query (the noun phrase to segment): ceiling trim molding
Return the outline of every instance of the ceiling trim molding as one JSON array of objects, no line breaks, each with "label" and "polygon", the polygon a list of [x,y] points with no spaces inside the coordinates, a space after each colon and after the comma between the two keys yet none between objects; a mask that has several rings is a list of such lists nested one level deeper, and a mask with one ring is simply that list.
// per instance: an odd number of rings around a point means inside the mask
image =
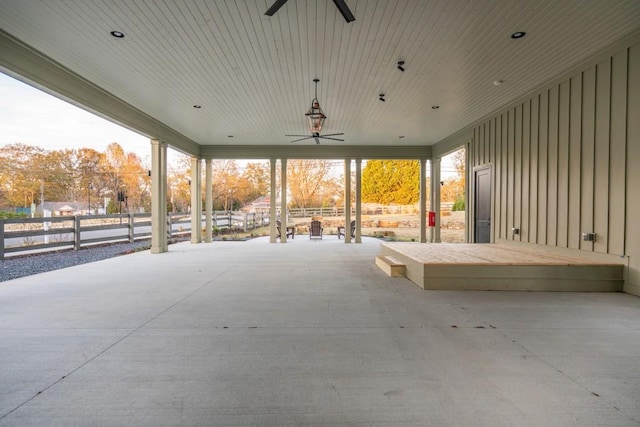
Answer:
[{"label": "ceiling trim molding", "polygon": [[21,81],[110,121],[153,139],[165,141],[172,147],[187,154],[197,154],[199,150],[198,144],[161,122],[146,114],[87,80],[6,32],[0,29],[0,68],[7,74]]},{"label": "ceiling trim molding", "polygon": [[282,158],[305,159],[343,159],[347,158],[376,159],[431,159],[431,146],[366,146],[344,145],[306,145],[288,146],[278,145],[256,146],[243,145],[239,146],[223,145],[212,146],[208,145],[200,147],[200,157],[204,159],[259,159]]}]

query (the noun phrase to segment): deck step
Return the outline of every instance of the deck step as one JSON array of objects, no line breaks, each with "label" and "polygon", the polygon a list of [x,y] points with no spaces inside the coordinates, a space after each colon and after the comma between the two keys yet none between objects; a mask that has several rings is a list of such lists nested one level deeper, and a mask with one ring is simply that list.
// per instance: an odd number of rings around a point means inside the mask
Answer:
[{"label": "deck step", "polygon": [[376,258],[376,265],[385,272],[388,276],[393,277],[404,277],[406,265],[391,256],[379,255]]}]

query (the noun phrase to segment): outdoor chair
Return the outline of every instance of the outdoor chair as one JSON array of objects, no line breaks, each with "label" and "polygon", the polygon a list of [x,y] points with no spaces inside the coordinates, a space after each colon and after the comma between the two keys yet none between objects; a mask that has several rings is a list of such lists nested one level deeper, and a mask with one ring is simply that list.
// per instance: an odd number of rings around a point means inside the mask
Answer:
[{"label": "outdoor chair", "polygon": [[321,222],[316,220],[312,220],[309,229],[309,233],[310,239],[316,238],[322,239],[322,235],[323,229],[321,225]]},{"label": "outdoor chair", "polygon": [[[338,239],[342,238],[341,237],[341,236],[345,236],[345,227],[343,226],[339,226],[337,227],[337,231]],[[352,238],[355,238],[355,231],[356,221],[351,221],[350,234]]]},{"label": "outdoor chair", "polygon": [[[294,239],[295,233],[295,228],[292,226],[287,226],[286,235],[287,239],[288,238]],[[277,234],[276,239],[281,239],[281,221],[277,220],[279,221],[276,221],[277,229]]]}]

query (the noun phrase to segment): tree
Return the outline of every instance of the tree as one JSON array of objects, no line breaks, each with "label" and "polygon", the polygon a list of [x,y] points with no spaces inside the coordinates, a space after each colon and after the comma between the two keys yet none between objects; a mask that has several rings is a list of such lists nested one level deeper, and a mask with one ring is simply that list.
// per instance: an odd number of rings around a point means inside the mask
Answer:
[{"label": "tree", "polygon": [[167,193],[169,209],[170,212],[187,212],[190,205],[190,188],[189,184],[190,170],[190,157],[186,155],[179,155],[175,165],[169,166],[167,181],[168,189]]},{"label": "tree", "polygon": [[12,144],[0,148],[0,204],[9,207],[28,207],[33,203],[40,204],[43,195],[45,201],[86,202],[91,197],[95,205],[102,197],[107,196],[116,202],[117,191],[126,191],[129,208],[150,207],[150,196],[149,192],[150,178],[139,157],[132,153],[126,153],[118,143],[111,143],[104,154],[89,148],[75,150],[67,149],[50,151],[22,144]]},{"label": "tree", "polygon": [[[129,210],[137,210],[140,206],[147,209],[150,208],[150,198],[149,189],[151,180],[148,174],[148,170],[142,163],[139,157],[134,153],[126,153],[119,144],[114,142],[109,145],[106,151],[100,160],[99,167],[101,171],[101,179],[97,186],[99,195],[106,196],[117,203],[117,196],[120,191],[125,195],[125,207]],[[119,202],[117,212],[121,211]],[[96,189],[96,183],[92,184]]]},{"label": "tree", "polygon": [[461,149],[449,154],[451,161],[454,167],[456,175],[448,177],[443,181],[443,185],[441,189],[441,200],[448,202],[459,202],[457,206],[460,206],[460,201],[464,200],[466,180],[465,177],[465,149]]},{"label": "tree", "polygon": [[290,206],[295,208],[316,207],[322,206],[333,196],[337,182],[337,177],[334,176],[331,162],[326,160],[289,160],[287,163],[287,182],[291,197],[291,201]]},{"label": "tree", "polygon": [[91,148],[82,148],[76,151],[76,162],[75,167],[78,173],[77,187],[86,193],[87,199],[88,204],[91,197],[93,209],[100,204],[102,196],[101,191],[101,182],[100,165],[103,154]]},{"label": "tree", "polygon": [[139,208],[150,208],[150,195],[149,191],[151,180],[148,174],[148,169],[144,167],[139,157],[134,153],[127,153],[125,157],[125,162],[121,166],[120,172],[121,180],[121,187],[125,193],[127,206],[130,211],[135,211]]},{"label": "tree", "polygon": [[466,149],[462,148],[451,154],[452,158],[452,162],[459,179],[464,180],[465,176],[466,162],[465,150]]},{"label": "tree", "polygon": [[36,154],[33,159],[37,164],[39,168],[38,173],[44,183],[44,188],[45,200],[56,201],[76,201],[83,198],[78,198],[77,173],[75,166],[75,150],[66,149],[62,150],[48,151],[41,154]]},{"label": "tree", "polygon": [[362,198],[363,202],[387,204],[413,204],[419,202],[420,169],[420,165],[419,161],[413,160],[369,160],[362,172]]},{"label": "tree", "polygon": [[265,163],[248,163],[245,168],[242,175],[240,185],[242,188],[239,192],[238,198],[240,203],[244,205],[251,202],[257,198],[268,194],[270,186],[270,173],[269,162]]},{"label": "tree", "polygon": [[212,174],[213,180],[213,185],[212,194],[214,206],[226,210],[233,210],[236,205],[236,201],[239,173],[237,163],[233,160],[215,160],[213,163],[213,170]]},{"label": "tree", "polygon": [[0,148],[0,185],[2,188],[3,197],[10,206],[15,207],[28,207],[33,203],[39,203],[41,198],[41,191],[44,187],[44,177],[42,171],[41,164],[45,151],[40,148],[23,144],[11,144]]},{"label": "tree", "polygon": [[[117,201],[117,196],[118,192],[123,190],[121,183],[121,177],[120,172],[125,161],[125,152],[119,144],[114,142],[109,145],[100,160],[100,178],[98,193],[104,197],[108,197],[112,201]],[[111,209],[107,209],[108,213],[113,213]]]}]

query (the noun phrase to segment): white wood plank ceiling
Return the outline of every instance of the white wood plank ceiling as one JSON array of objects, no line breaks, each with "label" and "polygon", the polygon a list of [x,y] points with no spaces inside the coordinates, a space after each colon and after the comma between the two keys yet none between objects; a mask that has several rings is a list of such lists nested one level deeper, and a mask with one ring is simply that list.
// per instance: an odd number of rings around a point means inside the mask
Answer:
[{"label": "white wood plank ceiling", "polygon": [[[308,134],[304,116],[314,94],[313,78],[319,78],[318,98],[328,118],[323,133],[345,132],[345,143],[324,140],[322,144],[376,145],[431,145],[575,66],[610,44],[640,30],[640,2],[636,0],[346,0],[357,20],[347,24],[331,0],[289,0],[272,18],[264,15],[273,0],[121,0],[1,0],[0,5],[0,28],[114,95],[202,145],[287,145],[291,139],[284,134]],[[516,31],[526,31],[526,37],[516,40],[509,36]],[[113,29],[126,35],[120,39],[110,36]],[[405,61],[405,72],[396,69],[399,60]],[[297,144],[315,144],[312,139]],[[382,92],[387,102],[378,101]]]}]

